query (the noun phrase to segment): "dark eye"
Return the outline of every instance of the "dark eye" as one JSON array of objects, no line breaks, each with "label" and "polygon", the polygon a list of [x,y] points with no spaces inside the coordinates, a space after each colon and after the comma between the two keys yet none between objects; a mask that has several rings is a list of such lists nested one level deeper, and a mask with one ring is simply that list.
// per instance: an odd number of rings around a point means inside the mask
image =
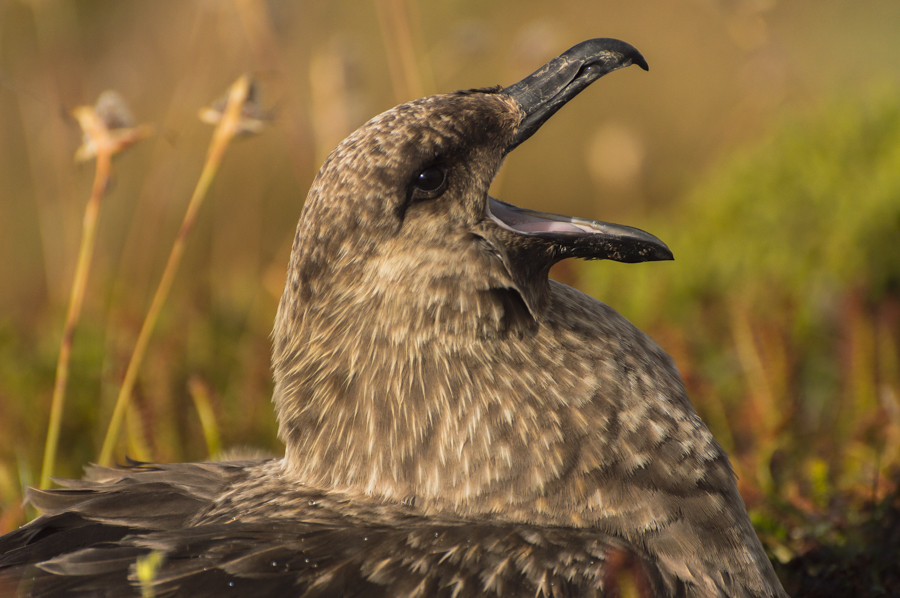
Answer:
[{"label": "dark eye", "polygon": [[412,185],[419,191],[424,192],[424,196],[428,198],[436,197],[435,193],[441,190],[444,186],[446,179],[446,173],[443,168],[436,166],[431,166],[420,172],[415,178]]}]

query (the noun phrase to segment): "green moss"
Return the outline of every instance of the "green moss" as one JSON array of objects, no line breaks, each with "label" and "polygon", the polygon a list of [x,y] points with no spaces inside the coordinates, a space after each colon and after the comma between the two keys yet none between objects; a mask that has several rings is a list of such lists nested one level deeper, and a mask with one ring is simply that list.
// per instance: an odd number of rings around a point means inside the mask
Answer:
[{"label": "green moss", "polygon": [[900,96],[883,94],[867,101],[837,101],[811,113],[786,118],[754,146],[735,153],[714,169],[674,212],[646,225],[673,247],[676,263],[649,267],[611,267],[607,264],[588,266],[588,286],[612,300],[618,301],[639,320],[652,319],[665,306],[666,316],[688,317],[686,312],[709,298],[737,297],[764,311],[776,298],[802,307],[796,328],[813,327],[837,295],[850,287],[864,289],[868,297],[875,299],[900,286]]}]

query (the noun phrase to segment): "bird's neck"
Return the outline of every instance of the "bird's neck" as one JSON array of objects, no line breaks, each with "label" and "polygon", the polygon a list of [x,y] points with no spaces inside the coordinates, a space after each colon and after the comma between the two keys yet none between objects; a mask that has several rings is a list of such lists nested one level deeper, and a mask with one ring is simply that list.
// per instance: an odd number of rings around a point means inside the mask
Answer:
[{"label": "bird's neck", "polygon": [[[286,444],[286,467],[300,481],[400,500],[439,498],[466,504],[497,494],[498,489],[511,496],[542,485],[540,471],[553,471],[553,461],[564,462],[564,446],[552,408],[542,405],[548,382],[535,380],[539,373],[529,371],[528,355],[514,353],[515,340],[536,335],[540,327],[515,291],[486,285],[464,285],[458,277],[431,276],[419,288],[409,289],[400,281],[395,285],[371,285],[369,292],[297,304],[290,299],[282,303],[275,333],[275,397],[282,439]],[[583,382],[574,379],[553,381],[553,385],[575,387]],[[548,418],[535,416],[544,409]]]}]

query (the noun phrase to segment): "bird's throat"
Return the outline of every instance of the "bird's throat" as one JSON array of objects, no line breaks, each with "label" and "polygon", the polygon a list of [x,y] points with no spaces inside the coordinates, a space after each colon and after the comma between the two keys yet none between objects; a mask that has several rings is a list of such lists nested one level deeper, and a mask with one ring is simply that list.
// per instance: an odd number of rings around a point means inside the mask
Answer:
[{"label": "bird's throat", "polygon": [[[465,294],[467,305],[448,291],[444,301],[407,310],[387,298],[361,309],[310,312],[291,334],[292,344],[275,357],[275,399],[288,470],[300,482],[395,500],[474,506],[527,500],[542,488],[548,472],[561,471],[570,459],[560,425],[565,396],[582,391],[591,380],[573,373],[554,380],[542,372],[520,373],[532,357],[517,350],[523,338],[533,338],[542,331],[516,292],[500,288]],[[437,297],[436,292],[414,296]],[[413,315],[428,312],[427,319]]]}]

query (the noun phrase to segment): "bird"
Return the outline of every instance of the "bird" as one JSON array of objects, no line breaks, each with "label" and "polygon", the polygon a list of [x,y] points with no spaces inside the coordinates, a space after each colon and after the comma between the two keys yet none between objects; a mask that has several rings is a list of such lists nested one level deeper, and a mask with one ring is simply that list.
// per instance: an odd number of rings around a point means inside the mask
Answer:
[{"label": "bird", "polygon": [[600,77],[634,64],[648,71],[647,61],[631,44],[600,37],[577,44],[514,85],[464,90],[417,99],[379,114],[350,135],[326,158],[304,202],[273,332],[274,405],[285,456],[256,460],[170,464],[133,462],[119,468],[89,467],[83,480],[63,480],[56,490],[29,490],[28,499],[44,514],[0,539],[0,593],[40,597],[67,596],[448,596],[586,596],[787,597],[750,522],[727,456],[693,408],[673,360],[654,341],[606,304],[549,278],[551,265],[568,258],[635,263],[673,259],[670,249],[654,235],[632,227],[524,209],[490,196],[489,187],[508,153],[535,134],[551,116]]}]

